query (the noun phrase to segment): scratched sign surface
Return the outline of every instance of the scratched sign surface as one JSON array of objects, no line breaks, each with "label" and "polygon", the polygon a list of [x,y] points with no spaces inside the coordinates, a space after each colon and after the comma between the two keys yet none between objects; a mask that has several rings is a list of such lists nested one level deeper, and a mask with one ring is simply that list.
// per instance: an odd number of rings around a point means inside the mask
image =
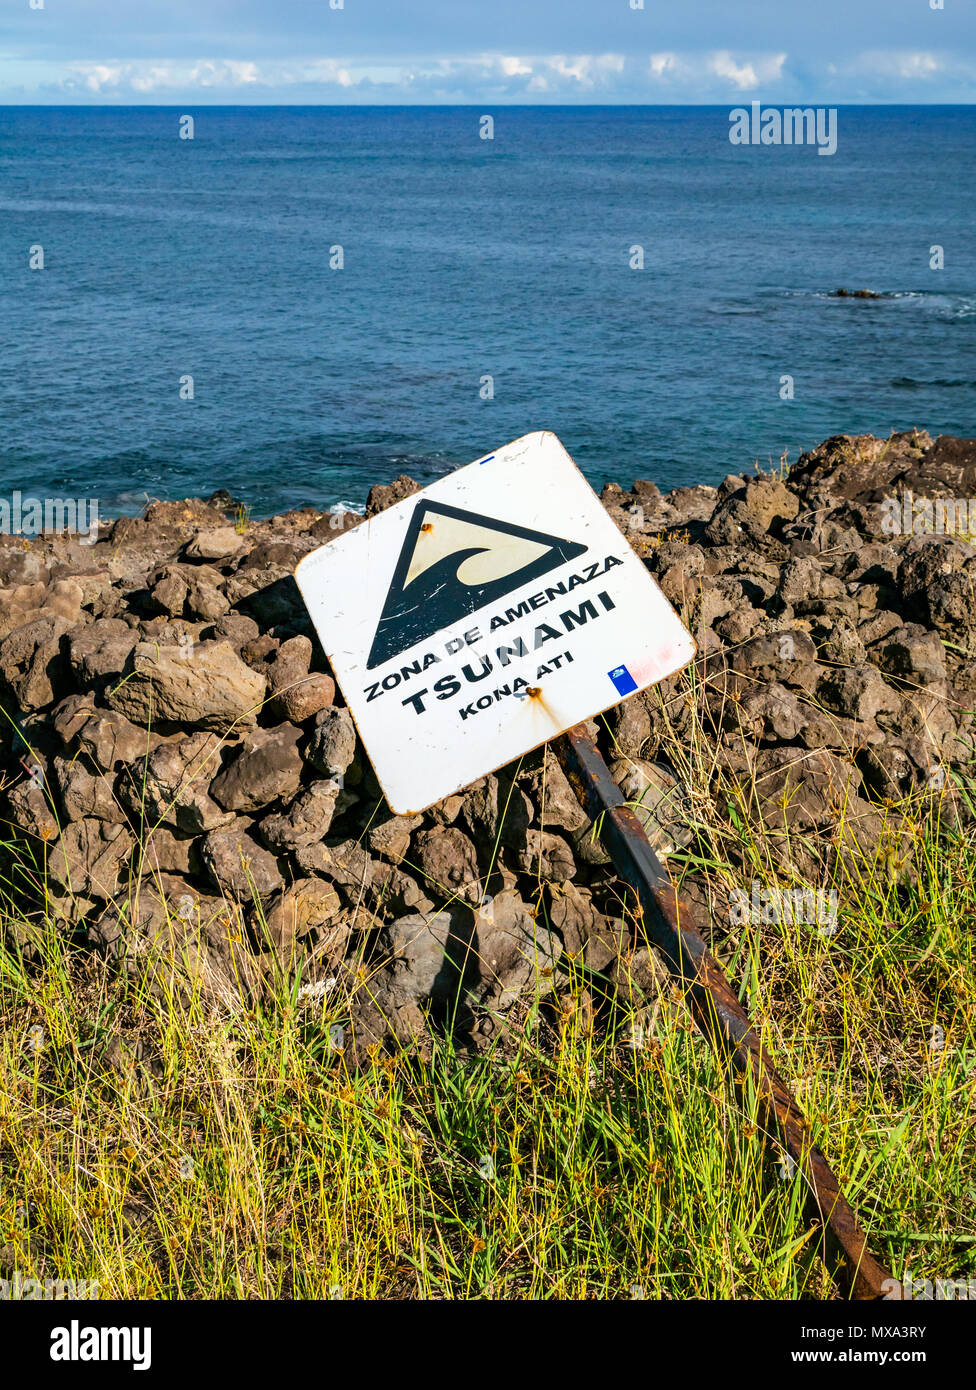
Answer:
[{"label": "scratched sign surface", "polygon": [[685,666],[695,654],[693,639],[554,434],[532,433],[430,485],[306,556],[296,569],[296,580],[387,800],[394,813],[417,812]]}]

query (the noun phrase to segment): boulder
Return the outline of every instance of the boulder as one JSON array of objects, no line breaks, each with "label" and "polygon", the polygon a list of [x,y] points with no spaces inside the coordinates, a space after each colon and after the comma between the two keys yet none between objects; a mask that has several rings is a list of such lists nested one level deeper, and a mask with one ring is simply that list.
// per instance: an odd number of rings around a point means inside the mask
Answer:
[{"label": "boulder", "polygon": [[291,957],[310,934],[315,935],[319,954],[326,954],[333,959],[341,959],[351,929],[347,920],[340,920],[342,909],[341,898],[333,886],[320,879],[302,879],[274,896],[265,907],[262,918],[255,926],[255,933],[261,940],[265,935],[280,958]]},{"label": "boulder", "polygon": [[97,901],[111,899],[118,891],[122,866],[132,849],[133,837],[125,826],[94,818],[87,818],[64,825],[60,834],[48,847],[46,863],[48,880],[64,894]]},{"label": "boulder", "polygon": [[150,826],[168,825],[186,834],[202,834],[230,824],[235,820],[234,811],[224,807],[211,796],[208,789],[220,765],[221,745],[216,736],[201,731],[179,737],[156,748],[148,757],[144,767],[131,776],[127,786],[128,800],[135,816],[143,820]]},{"label": "boulder", "polygon": [[519,851],[517,857],[518,866],[521,872],[542,881],[554,883],[563,883],[572,879],[576,871],[575,861],[569,844],[561,837],[553,833],[533,827],[526,832],[524,848]]},{"label": "boulder", "polygon": [[88,758],[94,766],[104,772],[109,772],[121,765],[130,765],[143,762],[160,742],[157,733],[136,726],[120,713],[92,709],[90,715],[82,719],[82,708],[68,715],[66,710],[62,727],[70,742],[70,731],[77,725],[76,739],[78,750]]},{"label": "boulder", "polygon": [[191,883],[177,876],[163,873],[148,877],[132,889],[117,896],[93,922],[89,930],[89,942],[134,978],[145,980],[154,995],[166,1004],[175,996],[185,1005],[194,996],[237,1012],[249,1005],[260,980],[256,965],[246,945],[240,910],[217,896],[201,894]]},{"label": "boulder", "polygon": [[342,779],[353,760],[356,750],[356,731],[348,709],[330,706],[317,713],[306,753],[307,760],[326,777]]},{"label": "boulder", "polygon": [[71,634],[69,645],[69,661],[73,674],[84,690],[103,678],[121,673],[138,641],[138,633],[120,618],[105,617]]},{"label": "boulder", "polygon": [[778,536],[786,522],[796,519],[799,509],[798,497],[783,482],[768,475],[762,475],[748,481],[743,489],[719,504],[706,528],[707,539],[717,545],[736,545],[750,542],[765,543],[768,533]]},{"label": "boulder", "polygon": [[377,484],[372,487],[368,495],[366,507],[366,517],[369,518],[414,494],[420,490],[420,484],[402,474],[389,484]]},{"label": "boulder", "polygon": [[845,717],[862,722],[873,720],[881,712],[895,713],[902,707],[901,697],[886,683],[877,669],[869,665],[858,668],[844,667],[826,672],[821,676],[817,686],[817,695],[826,707]]},{"label": "boulder", "polygon": [[216,526],[200,529],[186,546],[185,553],[187,559],[193,561],[222,561],[236,556],[243,544],[245,538],[232,526]]},{"label": "boulder", "polygon": [[292,851],[311,846],[324,839],[330,828],[342,790],[336,780],[316,780],[300,792],[285,810],[267,816],[260,823],[260,834],[269,848],[278,853]]},{"label": "boulder", "polygon": [[373,883],[374,871],[370,856],[355,839],[328,843],[321,841],[305,846],[299,846],[294,855],[295,861],[303,872],[310,876],[321,875],[340,886],[348,902],[356,906]]},{"label": "boulder", "polygon": [[946,650],[938,634],[927,630],[919,624],[912,623],[895,628],[875,644],[872,654],[881,670],[904,686],[911,687],[925,687],[943,689],[947,676]]},{"label": "boulder", "polygon": [[54,841],[60,833],[61,823],[52,792],[41,767],[39,777],[29,776],[8,791],[6,801],[6,819],[31,839]]},{"label": "boulder", "polygon": [[218,889],[242,900],[265,897],[282,889],[284,881],[275,856],[259,845],[250,833],[249,823],[238,819],[234,824],[209,831],[201,841],[201,855],[203,864],[209,878]]},{"label": "boulder", "polygon": [[399,864],[408,853],[411,834],[423,824],[423,817],[419,815],[393,815],[373,824],[368,833],[368,842],[371,852],[393,864]]},{"label": "boulder", "polygon": [[289,801],[299,790],[303,763],[297,747],[302,731],[289,723],[270,730],[256,730],[246,734],[240,749],[226,768],[215,777],[210,788],[211,795],[226,811],[249,812],[259,810],[278,800]]},{"label": "boulder", "polygon": [[469,789],[463,798],[460,821],[488,860],[496,854],[499,842],[515,846],[523,842],[526,830],[535,818],[534,808],[527,794],[514,781],[511,773],[504,772],[500,775],[491,774]]},{"label": "boulder", "polygon": [[109,694],[109,704],[135,723],[147,726],[170,722],[222,731],[254,723],[266,691],[266,679],[245,664],[227,641],[197,643],[190,654],[178,647],[164,648],[148,642],[137,643],[122,679]]},{"label": "boulder", "polygon": [[299,635],[281,644],[267,670],[271,699],[271,710],[275,716],[296,723],[304,723],[332,705],[335,693],[335,684],[331,677],[322,673],[309,674],[313,651],[311,640],[303,635]]},{"label": "boulder", "polygon": [[543,997],[552,991],[554,973],[563,949],[562,943],[555,933],[540,925],[517,893],[505,891],[482,903],[475,912],[473,946],[476,997],[480,1006],[494,1013],[504,1014],[521,998]]},{"label": "boulder", "polygon": [[53,703],[59,694],[63,694],[67,667],[62,651],[62,638],[74,626],[70,620],[60,615],[45,615],[34,619],[17,628],[0,642],[0,693],[5,688],[15,700],[22,713],[40,709]]},{"label": "boulder", "polygon": [[124,823],[125,813],[116,795],[112,776],[104,772],[91,773],[79,761],[56,756],[51,765],[66,821],[79,821],[87,817],[103,820],[112,823]]},{"label": "boulder", "polygon": [[456,896],[471,903],[481,897],[481,882],[474,843],[458,827],[436,827],[419,833],[415,839],[411,856],[412,864],[435,897],[450,898]]}]

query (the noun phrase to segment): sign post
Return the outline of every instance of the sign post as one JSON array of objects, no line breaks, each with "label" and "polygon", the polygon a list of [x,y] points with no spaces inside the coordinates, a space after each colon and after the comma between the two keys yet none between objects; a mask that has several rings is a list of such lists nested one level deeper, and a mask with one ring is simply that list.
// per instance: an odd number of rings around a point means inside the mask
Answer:
[{"label": "sign post", "polygon": [[807,1121],[774,1064],[719,965],[706,946],[689,905],[682,900],[669,875],[656,856],[639,819],[624,799],[586,728],[578,726],[557,742],[556,754],[584,810],[600,827],[600,837],[618,872],[637,894],[644,930],[682,991],[697,1024],[719,1056],[729,1061],[740,1079],[739,1098],[747,1102],[747,1086],[754,1091],[764,1132],[776,1134],[807,1183],[805,1213],[823,1232],[827,1268],[836,1265],[837,1277],[847,1296],[860,1301],[902,1296],[897,1280],[868,1250],[867,1241],[822,1151],[812,1142]]},{"label": "sign post", "polygon": [[695,642],[553,433],[527,435],[440,480],[304,557],[295,578],[391,810],[398,813],[421,811],[550,740],[581,804],[594,822],[620,876],[633,887],[645,930],[683,991],[699,1028],[756,1094],[764,1129],[776,1133],[807,1181],[809,1214],[818,1224],[844,1290],[855,1300],[897,1296],[898,1283],[874,1257],[832,1170],[810,1136],[806,1121],[653,850],[639,821],[614,782],[584,722],[681,669],[695,657]]}]

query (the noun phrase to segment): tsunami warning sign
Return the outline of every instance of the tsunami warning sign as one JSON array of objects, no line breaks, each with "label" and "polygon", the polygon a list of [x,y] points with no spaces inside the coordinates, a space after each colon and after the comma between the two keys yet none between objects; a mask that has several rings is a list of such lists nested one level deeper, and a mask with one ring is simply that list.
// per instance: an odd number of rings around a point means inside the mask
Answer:
[{"label": "tsunami warning sign", "polygon": [[417,812],[688,664],[695,654],[693,639],[555,435],[538,431],[434,483],[305,556],[296,569],[296,581],[390,807],[396,813]]}]

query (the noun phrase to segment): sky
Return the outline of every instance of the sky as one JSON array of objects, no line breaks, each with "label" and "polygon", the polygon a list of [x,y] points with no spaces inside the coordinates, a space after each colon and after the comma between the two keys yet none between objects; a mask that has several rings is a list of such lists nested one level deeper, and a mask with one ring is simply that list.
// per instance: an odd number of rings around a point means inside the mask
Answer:
[{"label": "sky", "polygon": [[0,7],[0,104],[84,104],[541,103],[719,103],[758,99],[771,103],[972,102],[976,93],[976,0],[2,0]]}]

